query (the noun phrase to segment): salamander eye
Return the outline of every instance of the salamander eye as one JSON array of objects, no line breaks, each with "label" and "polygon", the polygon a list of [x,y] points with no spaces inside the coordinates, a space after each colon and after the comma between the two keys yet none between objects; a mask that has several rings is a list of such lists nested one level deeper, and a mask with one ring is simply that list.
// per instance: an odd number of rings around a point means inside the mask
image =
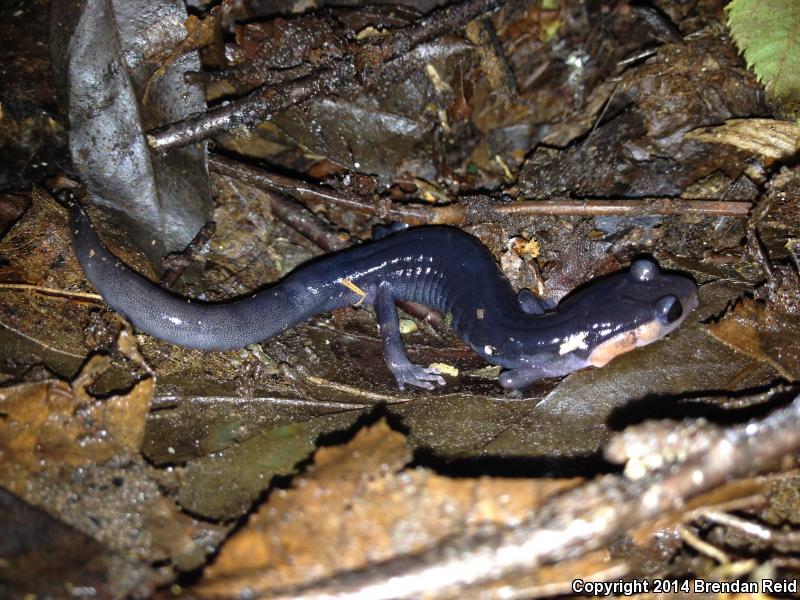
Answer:
[{"label": "salamander eye", "polygon": [[683,314],[683,306],[676,296],[672,295],[668,295],[659,299],[656,305],[656,312],[657,316],[661,322],[668,325],[676,322]]},{"label": "salamander eye", "polygon": [[652,280],[659,271],[657,264],[650,260],[644,259],[640,259],[635,261],[631,264],[630,273],[637,281],[647,281]]}]

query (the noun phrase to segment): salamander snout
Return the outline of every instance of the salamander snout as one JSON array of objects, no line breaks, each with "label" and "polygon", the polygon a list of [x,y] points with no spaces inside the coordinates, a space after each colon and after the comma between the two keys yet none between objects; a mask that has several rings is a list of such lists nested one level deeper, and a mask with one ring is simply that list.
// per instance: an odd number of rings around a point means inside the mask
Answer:
[{"label": "salamander snout", "polygon": [[[641,259],[633,262],[628,273],[610,281],[615,292],[607,295],[604,302],[596,302],[592,307],[598,321],[617,325],[600,331],[600,335],[592,346],[586,363],[601,367],[614,358],[635,348],[647,345],[662,338],[676,329],[699,304],[696,285],[693,280],[685,276],[662,272],[653,260]],[[604,297],[598,288],[596,301]]]},{"label": "salamander snout", "polygon": [[633,262],[629,271],[630,287],[646,302],[648,297],[653,313],[653,322],[659,327],[661,337],[676,328],[699,304],[696,283],[687,277],[662,272],[654,261],[647,259],[640,259]]}]

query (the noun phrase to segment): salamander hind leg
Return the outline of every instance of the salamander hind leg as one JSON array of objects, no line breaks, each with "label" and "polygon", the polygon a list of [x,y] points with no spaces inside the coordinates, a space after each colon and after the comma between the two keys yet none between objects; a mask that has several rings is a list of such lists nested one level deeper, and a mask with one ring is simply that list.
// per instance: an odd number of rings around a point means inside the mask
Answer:
[{"label": "salamander hind leg", "polygon": [[399,389],[404,390],[406,385],[411,385],[427,389],[434,389],[434,384],[445,385],[445,381],[436,369],[423,367],[412,363],[408,358],[401,338],[395,301],[392,295],[390,286],[384,283],[377,287],[374,304],[383,341],[385,362],[397,381]]}]

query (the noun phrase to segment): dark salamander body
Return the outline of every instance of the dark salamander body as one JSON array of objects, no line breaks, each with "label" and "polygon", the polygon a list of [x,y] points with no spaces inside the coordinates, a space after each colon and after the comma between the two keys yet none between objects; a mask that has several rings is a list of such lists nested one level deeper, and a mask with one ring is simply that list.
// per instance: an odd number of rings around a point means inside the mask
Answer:
[{"label": "dark salamander body", "polygon": [[434,383],[445,384],[436,370],[412,364],[407,357],[399,332],[395,301],[404,300],[428,305],[452,316],[452,325],[458,336],[483,358],[506,369],[499,382],[508,388],[523,388],[544,377],[559,376],[589,366],[602,366],[621,353],[657,340],[674,330],[698,304],[696,285],[686,277],[662,273],[651,260],[634,261],[629,271],[598,280],[546,313],[531,292],[515,293],[487,248],[474,237],[456,228],[434,226],[408,229],[333,254],[300,267],[276,285],[252,296],[225,303],[202,303],[173,295],[132,271],[104,249],[83,210],[76,204],[70,212],[75,251],[87,276],[110,306],[130,320],[135,329],[177,345],[206,350],[224,350],[246,346],[273,337],[316,315],[349,305],[374,304],[384,342],[385,358],[401,389],[407,384],[431,389]]}]

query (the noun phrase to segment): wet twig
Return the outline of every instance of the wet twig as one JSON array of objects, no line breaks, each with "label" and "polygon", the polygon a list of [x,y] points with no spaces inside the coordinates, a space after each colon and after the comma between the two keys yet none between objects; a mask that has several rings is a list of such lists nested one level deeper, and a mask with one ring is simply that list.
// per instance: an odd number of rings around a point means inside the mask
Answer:
[{"label": "wet twig", "polygon": [[468,24],[466,31],[468,39],[477,46],[482,68],[485,73],[493,91],[511,102],[518,96],[519,92],[516,80],[504,54],[494,27],[489,19],[478,19]]},{"label": "wet twig", "polygon": [[336,206],[362,213],[373,214],[378,213],[376,207],[358,196],[312,184],[299,180],[267,172],[218,155],[210,155],[209,160],[209,168],[213,171],[239,180],[267,191],[288,195],[306,205],[322,202],[329,206]]},{"label": "wet twig", "polygon": [[[210,156],[209,161],[210,170],[265,190],[269,195],[270,209],[277,218],[327,252],[336,251],[352,244],[338,236],[320,219],[307,208],[285,197],[285,195],[290,195],[309,203],[321,199],[323,189],[297,182],[297,187],[293,187],[291,179],[266,173],[225,158],[217,156]],[[290,193],[296,189],[297,195]]]},{"label": "wet twig", "polygon": [[407,53],[417,46],[449,32],[459,29],[475,18],[498,8],[506,0],[468,0],[436,11],[376,44],[369,43],[356,47],[353,52],[339,60],[333,65],[306,76],[294,80],[284,86],[262,86],[241,98],[224,106],[214,108],[204,113],[161,128],[148,134],[148,142],[153,150],[164,150],[204,140],[219,135],[239,126],[251,126],[260,121],[267,120],[274,114],[303,103],[311,98],[335,94],[354,81],[365,81],[382,65]]},{"label": "wet twig", "polygon": [[[269,596],[273,598],[336,599],[374,598],[412,598],[425,594],[440,595],[455,594],[474,586],[499,580],[602,547],[633,529],[673,511],[679,511],[689,499],[735,478],[749,476],[769,469],[782,457],[800,449],[800,399],[799,395],[790,405],[764,418],[728,428],[692,422],[685,425],[670,422],[627,429],[615,440],[618,452],[620,444],[641,447],[641,438],[660,424],[679,437],[688,427],[690,451],[676,456],[669,462],[637,479],[631,479],[621,475],[606,475],[551,499],[526,520],[511,529],[490,529],[471,536],[452,538],[422,554],[397,558],[361,571],[344,574],[301,589]],[[655,444],[652,449],[669,455],[669,449]]]},{"label": "wet twig", "polygon": [[327,252],[333,252],[350,246],[351,242],[345,237],[341,237],[334,232],[320,219],[304,207],[289,199],[274,193],[270,193],[270,207],[272,212],[277,218]]},{"label": "wet twig", "polygon": [[66,290],[31,284],[13,283],[0,283],[0,290],[12,290],[38,293],[40,294],[67,298],[94,303],[103,303],[103,297],[95,293],[81,292]]},{"label": "wet twig", "polygon": [[500,214],[576,216],[659,216],[682,215],[715,216],[747,216],[752,208],[752,203],[740,201],[686,200],[671,198],[642,198],[634,199],[583,200],[565,199],[525,200],[506,205],[501,205],[493,208]]},{"label": "wet twig", "polygon": [[735,529],[749,537],[759,539],[770,543],[775,546],[779,545],[791,547],[795,551],[800,548],[800,531],[781,531],[750,520],[747,520],[728,513],[716,510],[702,511],[700,516],[716,524]]},{"label": "wet twig", "polygon": [[616,199],[597,200],[565,199],[535,199],[521,200],[508,204],[493,204],[489,206],[479,206],[467,200],[447,205],[431,206],[396,204],[379,198],[369,201],[357,195],[339,191],[283,176],[272,174],[214,154],[209,159],[209,167],[216,172],[236,178],[263,189],[288,195],[307,205],[320,202],[393,221],[400,221],[413,225],[429,225],[433,224],[464,225],[493,220],[508,215],[601,216],[659,216],[682,215],[715,216],[747,216],[752,208],[752,203],[741,201],[687,200],[668,198]]},{"label": "wet twig", "polygon": [[[302,64],[296,67],[291,67],[283,69],[272,69],[262,74],[263,81],[260,87],[272,86],[289,82],[295,81],[313,74],[315,69],[313,65],[307,64]],[[191,71],[186,73],[184,77],[185,81],[192,83],[202,83],[206,84],[214,82],[224,81],[231,76],[231,72],[226,70],[209,72],[203,71]]]},{"label": "wet twig", "polygon": [[161,278],[161,284],[166,287],[171,289],[201,249],[210,241],[216,230],[216,223],[212,222],[207,222],[199,231],[185,249],[181,253],[168,255],[164,260],[165,266],[165,271]]},{"label": "wet twig", "polygon": [[372,215],[392,221],[399,221],[414,225],[429,224],[456,224],[463,223],[465,212],[461,205],[450,205],[431,208],[419,206],[395,205],[378,197],[373,201],[368,201],[359,196],[271,173],[213,154],[209,159],[209,168],[214,171],[235,178],[262,189],[287,195],[308,206],[322,202],[329,206],[336,206],[364,214]]}]

